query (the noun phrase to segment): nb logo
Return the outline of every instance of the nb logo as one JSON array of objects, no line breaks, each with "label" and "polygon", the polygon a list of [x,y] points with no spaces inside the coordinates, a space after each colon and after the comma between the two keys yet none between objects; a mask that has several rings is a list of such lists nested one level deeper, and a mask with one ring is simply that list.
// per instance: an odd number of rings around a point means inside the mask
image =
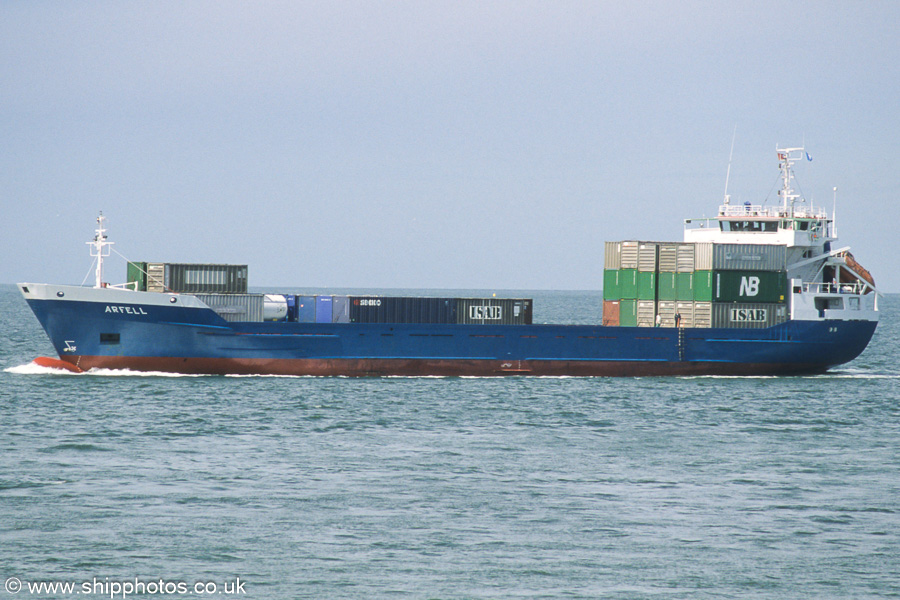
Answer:
[{"label": "nb logo", "polygon": [[739,293],[740,296],[754,297],[758,294],[760,281],[759,277],[752,276],[750,277],[742,277]]}]

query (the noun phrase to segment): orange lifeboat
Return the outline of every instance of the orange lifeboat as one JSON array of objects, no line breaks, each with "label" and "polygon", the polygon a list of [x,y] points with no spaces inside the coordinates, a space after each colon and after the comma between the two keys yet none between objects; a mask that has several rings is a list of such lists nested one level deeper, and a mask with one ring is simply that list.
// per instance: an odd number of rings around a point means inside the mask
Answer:
[{"label": "orange lifeboat", "polygon": [[[841,269],[840,274],[840,284],[855,284],[859,280],[865,281],[872,287],[866,288],[865,293],[869,293],[875,286],[874,279],[868,270],[858,263],[850,252],[843,252],[841,255],[846,265],[847,269]],[[847,272],[849,270],[853,273]]]}]

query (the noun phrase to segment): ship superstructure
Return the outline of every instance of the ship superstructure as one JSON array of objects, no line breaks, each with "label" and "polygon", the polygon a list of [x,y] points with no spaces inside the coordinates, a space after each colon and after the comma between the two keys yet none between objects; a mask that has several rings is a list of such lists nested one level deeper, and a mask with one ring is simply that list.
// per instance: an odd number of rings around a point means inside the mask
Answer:
[{"label": "ship superstructure", "polygon": [[856,262],[848,247],[833,248],[837,240],[834,221],[825,208],[815,206],[797,194],[794,188],[794,163],[805,155],[805,148],[777,148],[782,185],[779,191],[780,206],[768,206],[745,203],[741,205],[731,204],[727,195],[715,218],[685,220],[684,242],[785,247],[785,266],[788,283],[790,318],[800,320],[878,320],[878,294],[870,274]]}]

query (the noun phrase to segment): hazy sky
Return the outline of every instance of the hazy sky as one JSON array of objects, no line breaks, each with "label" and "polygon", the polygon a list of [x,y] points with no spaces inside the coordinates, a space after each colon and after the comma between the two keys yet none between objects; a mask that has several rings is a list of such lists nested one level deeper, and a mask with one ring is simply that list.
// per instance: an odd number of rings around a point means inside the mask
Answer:
[{"label": "hazy sky", "polygon": [[[2,206],[0,281],[80,283],[91,267],[87,244],[100,209],[107,217],[114,248],[133,261],[249,263],[251,286],[415,287],[513,289],[600,289],[605,239],[681,240],[684,217],[713,216],[722,200],[732,134],[737,129],[729,190],[735,202],[776,202],[776,145],[805,145],[814,161],[798,165],[797,182],[805,197],[830,209],[837,186],[838,234],[885,292],[900,292],[898,254],[900,114],[900,1],[447,2],[227,2],[20,2],[0,0],[0,202]],[[124,281],[125,262],[114,256],[106,279]]]}]

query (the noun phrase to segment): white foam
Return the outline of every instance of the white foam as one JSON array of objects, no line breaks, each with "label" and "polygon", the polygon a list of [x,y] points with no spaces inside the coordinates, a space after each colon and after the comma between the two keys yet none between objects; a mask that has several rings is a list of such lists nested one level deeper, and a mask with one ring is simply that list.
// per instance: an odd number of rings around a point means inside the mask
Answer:
[{"label": "white foam", "polygon": [[79,373],[74,372],[63,368],[55,368],[38,365],[32,362],[27,364],[4,369],[4,372],[27,375],[53,375],[82,376],[87,375],[92,376],[115,377],[204,377],[209,375],[195,374],[185,374],[164,372],[148,371],[136,371],[128,369],[115,369],[95,368]]},{"label": "white foam", "polygon": [[54,368],[41,366],[32,362],[20,366],[5,368],[4,372],[29,375],[78,375],[80,374],[61,368]]}]

